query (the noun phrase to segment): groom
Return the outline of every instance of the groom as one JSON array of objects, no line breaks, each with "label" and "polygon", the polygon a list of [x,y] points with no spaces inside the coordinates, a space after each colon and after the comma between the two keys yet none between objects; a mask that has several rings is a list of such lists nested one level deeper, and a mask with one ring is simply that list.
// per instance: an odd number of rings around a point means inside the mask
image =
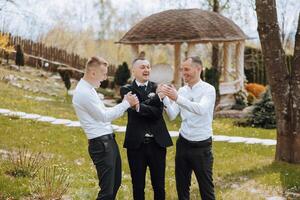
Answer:
[{"label": "groom", "polygon": [[121,95],[122,97],[130,91],[138,97],[140,104],[134,109],[130,108],[127,110],[128,114],[128,120],[124,145],[127,150],[127,155],[132,179],[134,200],[144,200],[145,177],[147,166],[150,169],[151,181],[154,192],[154,200],[165,200],[165,177],[166,155],[166,147],[171,146],[172,142],[164,120],[162,115],[163,111],[163,104],[160,98],[156,93],[157,85],[149,80],[149,77],[151,69],[149,62],[143,58],[139,58],[133,61],[132,73],[135,78],[131,85],[127,85],[121,88]]}]

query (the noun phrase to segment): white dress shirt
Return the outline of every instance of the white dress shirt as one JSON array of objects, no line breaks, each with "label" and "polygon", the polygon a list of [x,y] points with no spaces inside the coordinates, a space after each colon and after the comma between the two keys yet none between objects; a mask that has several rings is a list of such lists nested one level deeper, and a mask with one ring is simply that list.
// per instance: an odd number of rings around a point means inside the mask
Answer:
[{"label": "white dress shirt", "polygon": [[207,139],[211,137],[213,133],[212,128],[213,113],[214,109],[216,95],[215,88],[211,85],[201,80],[192,87],[192,88],[187,85],[182,87],[178,90],[178,97],[176,102],[171,102],[169,98],[165,97],[163,100],[163,102],[166,107],[166,111],[168,115],[171,120],[175,119],[179,112],[182,120],[181,126],[179,131],[182,137],[188,140],[193,141],[202,141]]},{"label": "white dress shirt", "polygon": [[81,124],[81,126],[86,134],[88,139],[92,139],[100,136],[108,134],[113,133],[113,129],[111,123],[115,119],[123,115],[123,114],[131,105],[125,100],[121,103],[113,107],[109,108],[105,107],[104,103],[100,99],[96,91],[93,86],[83,79],[81,79],[77,85],[74,93],[72,102],[75,109],[76,114]]},{"label": "white dress shirt", "polygon": [[148,82],[147,80],[145,83],[142,83],[138,81],[135,79],[135,81],[138,87],[141,86],[146,86],[147,88]]},{"label": "white dress shirt", "polygon": [[[142,83],[138,81],[135,79],[135,81],[138,87],[143,86],[145,86],[147,88],[148,85],[148,81],[147,81],[144,83]],[[153,134],[147,133],[146,132],[145,137],[154,137]],[[139,112],[140,107],[139,105],[136,109],[136,112]]]}]

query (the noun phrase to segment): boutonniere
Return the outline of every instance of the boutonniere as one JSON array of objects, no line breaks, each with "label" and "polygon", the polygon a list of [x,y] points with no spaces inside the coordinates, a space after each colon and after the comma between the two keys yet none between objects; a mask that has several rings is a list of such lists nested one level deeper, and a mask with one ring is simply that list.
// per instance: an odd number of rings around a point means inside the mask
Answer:
[{"label": "boutonniere", "polygon": [[149,99],[150,98],[153,98],[156,94],[152,92],[148,94]]}]

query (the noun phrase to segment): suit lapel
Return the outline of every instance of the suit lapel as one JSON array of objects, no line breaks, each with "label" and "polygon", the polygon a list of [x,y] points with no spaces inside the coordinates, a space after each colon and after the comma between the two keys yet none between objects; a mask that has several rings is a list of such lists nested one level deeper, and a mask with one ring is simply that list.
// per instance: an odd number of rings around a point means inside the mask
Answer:
[{"label": "suit lapel", "polygon": [[151,91],[152,89],[152,83],[149,81],[148,80],[148,84],[146,88],[146,92],[147,96]]}]

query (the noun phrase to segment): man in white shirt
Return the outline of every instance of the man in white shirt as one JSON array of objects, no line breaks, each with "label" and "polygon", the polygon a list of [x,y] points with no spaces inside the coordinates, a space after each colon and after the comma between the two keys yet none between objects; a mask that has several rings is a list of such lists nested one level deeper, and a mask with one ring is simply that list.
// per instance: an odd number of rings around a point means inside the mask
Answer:
[{"label": "man in white shirt", "polygon": [[182,74],[186,85],[180,88],[177,93],[176,88],[166,85],[160,85],[157,91],[160,97],[164,97],[163,100],[168,116],[172,121],[180,113],[182,120],[179,137],[176,144],[175,171],[177,192],[179,200],[190,200],[190,187],[192,170],[195,173],[198,183],[202,200],[215,200],[213,179],[212,176],[213,161],[212,148],[212,121],[216,95],[215,88],[211,85],[201,80],[200,76],[202,69],[202,63],[199,57],[191,57],[182,63]]},{"label": "man in white shirt", "polygon": [[89,143],[88,150],[91,158],[96,168],[99,181],[100,190],[97,197],[97,200],[114,200],[121,183],[121,160],[118,146],[114,138],[113,129],[111,125],[111,121],[123,115],[124,112],[130,107],[137,106],[139,102],[136,96],[129,93],[125,94],[123,102],[111,108],[106,108],[104,104],[99,97],[95,89],[99,87],[102,81],[107,78],[107,72],[108,62],[100,57],[92,57],[87,61],[86,65],[84,77],[80,80],[75,90],[72,102],[77,116],[86,135]]}]

